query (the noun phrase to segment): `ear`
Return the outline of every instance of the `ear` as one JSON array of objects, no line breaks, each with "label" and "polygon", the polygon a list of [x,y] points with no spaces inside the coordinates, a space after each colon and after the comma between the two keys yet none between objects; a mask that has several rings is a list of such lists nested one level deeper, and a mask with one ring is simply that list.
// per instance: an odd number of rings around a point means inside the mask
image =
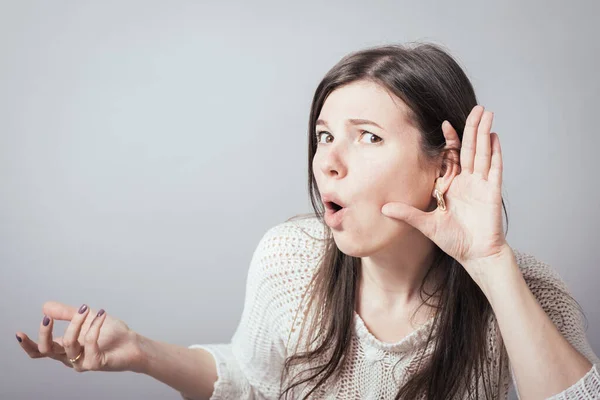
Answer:
[{"label": "ear", "polygon": [[447,120],[442,123],[442,129],[446,142],[440,163],[436,171],[436,180],[431,194],[435,199],[435,191],[436,187],[443,195],[447,191],[456,175],[460,174],[460,156],[457,150],[461,148],[460,140],[455,130]]}]

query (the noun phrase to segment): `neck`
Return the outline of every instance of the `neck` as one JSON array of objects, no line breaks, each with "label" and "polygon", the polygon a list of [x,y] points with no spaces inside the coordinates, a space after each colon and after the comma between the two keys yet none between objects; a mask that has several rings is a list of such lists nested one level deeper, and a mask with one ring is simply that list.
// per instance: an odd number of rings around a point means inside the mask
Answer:
[{"label": "neck", "polygon": [[[435,250],[435,244],[421,233],[417,231],[416,234],[406,237],[399,243],[395,243],[368,257],[362,257],[359,269],[357,301],[370,309],[394,313],[395,310],[405,310],[407,306],[421,301],[419,294],[421,285],[432,262]],[[435,283],[435,277],[430,275],[425,288],[429,294],[433,291],[427,288]]]}]

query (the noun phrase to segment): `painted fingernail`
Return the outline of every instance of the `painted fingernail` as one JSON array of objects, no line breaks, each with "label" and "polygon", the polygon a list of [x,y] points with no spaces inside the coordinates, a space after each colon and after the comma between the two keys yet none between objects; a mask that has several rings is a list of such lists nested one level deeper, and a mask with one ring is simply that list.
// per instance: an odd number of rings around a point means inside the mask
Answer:
[{"label": "painted fingernail", "polygon": [[50,322],[50,319],[46,316],[44,316],[43,323],[44,326],[48,326]]},{"label": "painted fingernail", "polygon": [[106,312],[104,311],[106,310],[102,309],[97,313],[97,317],[103,316],[102,315]]},{"label": "painted fingernail", "polygon": [[87,309],[87,305],[83,304],[80,308],[78,312],[80,313],[78,314],[83,314]]},{"label": "painted fingernail", "polygon": [[22,341],[22,339],[17,335],[16,334],[16,338],[20,344]]}]

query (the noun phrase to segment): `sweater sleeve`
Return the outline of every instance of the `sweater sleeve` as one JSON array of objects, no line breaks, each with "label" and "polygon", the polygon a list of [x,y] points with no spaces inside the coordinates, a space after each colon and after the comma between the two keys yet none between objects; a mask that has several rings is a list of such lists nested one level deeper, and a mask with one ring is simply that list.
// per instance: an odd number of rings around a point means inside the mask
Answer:
[{"label": "sweater sleeve", "polygon": [[211,400],[224,399],[274,399],[279,396],[280,374],[285,357],[285,344],[280,333],[283,322],[282,309],[278,305],[282,291],[277,269],[277,259],[281,254],[281,238],[277,231],[277,227],[273,227],[264,234],[252,256],[247,276],[245,299],[241,319],[234,333],[230,343],[208,344],[194,344],[188,348],[202,348],[211,353],[216,362],[218,379],[215,384]]},{"label": "sweater sleeve", "polygon": [[[570,387],[561,392],[556,394],[549,398],[553,400],[585,400],[600,399],[600,360],[594,352],[586,336],[584,324],[584,316],[579,306],[573,297],[569,289],[556,270],[547,264],[536,259],[532,256],[522,253],[516,253],[524,277],[529,287],[541,306],[564,337],[571,345],[592,363],[590,370],[578,381]],[[516,389],[516,381],[511,365],[511,372],[513,383]]]}]

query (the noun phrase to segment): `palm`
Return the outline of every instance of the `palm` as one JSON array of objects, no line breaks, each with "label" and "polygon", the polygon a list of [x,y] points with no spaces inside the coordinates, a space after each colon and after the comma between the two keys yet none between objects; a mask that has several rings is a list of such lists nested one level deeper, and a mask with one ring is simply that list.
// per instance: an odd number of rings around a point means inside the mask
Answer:
[{"label": "palm", "polygon": [[500,247],[505,241],[502,229],[502,212],[501,193],[495,185],[475,174],[462,173],[455,177],[447,193],[447,201],[448,212],[441,216],[439,228],[443,233],[436,236],[437,245],[447,253],[455,255],[457,260],[481,259],[487,257],[492,250]]}]

